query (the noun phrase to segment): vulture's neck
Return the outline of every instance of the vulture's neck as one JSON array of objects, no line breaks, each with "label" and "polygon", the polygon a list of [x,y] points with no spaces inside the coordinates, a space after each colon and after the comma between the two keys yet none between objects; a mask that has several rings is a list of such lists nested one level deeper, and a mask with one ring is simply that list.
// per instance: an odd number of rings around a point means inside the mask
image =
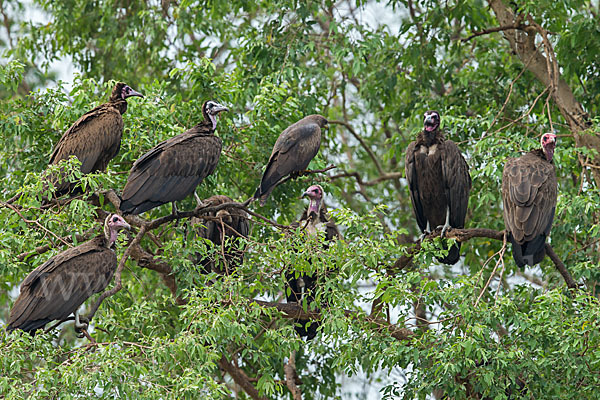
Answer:
[{"label": "vulture's neck", "polygon": [[423,130],[419,135],[418,140],[421,144],[429,147],[430,146],[434,144],[442,142],[444,139],[443,134],[438,130],[440,129],[437,129],[433,131],[429,131]]},{"label": "vulture's neck", "polygon": [[321,200],[311,199],[310,198],[310,203],[308,209],[308,214],[310,217],[313,213],[318,216],[320,212],[321,208]]},{"label": "vulture's neck", "polygon": [[114,97],[116,98],[111,97],[110,101],[111,105],[117,109],[120,113],[120,114],[124,114],[127,110],[127,101],[119,97]]},{"label": "vulture's neck", "polygon": [[214,133],[212,122],[208,120],[205,120],[196,125],[193,129],[194,129],[194,133],[199,134],[210,135]]},{"label": "vulture's neck", "polygon": [[109,228],[109,227],[105,225],[104,229],[104,233],[103,237],[104,241],[104,246],[111,249],[116,241],[118,233],[117,230],[113,230]]},{"label": "vulture's neck", "polygon": [[538,149],[535,149],[531,151],[531,153],[544,160],[548,162],[553,163],[553,156],[554,150],[552,149],[551,151],[547,152],[542,148]]}]

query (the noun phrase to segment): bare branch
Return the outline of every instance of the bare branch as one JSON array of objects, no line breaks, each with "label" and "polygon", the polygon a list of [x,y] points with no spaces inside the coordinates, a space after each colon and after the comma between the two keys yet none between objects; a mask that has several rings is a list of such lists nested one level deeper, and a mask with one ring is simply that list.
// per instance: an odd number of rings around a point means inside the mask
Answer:
[{"label": "bare branch", "polygon": [[121,275],[125,265],[125,263],[129,256],[132,251],[133,247],[137,245],[142,239],[146,232],[145,227],[142,227],[134,239],[130,244],[124,253],[120,260],[119,264],[115,273],[115,284],[113,288],[102,293],[92,308],[90,312],[86,317],[90,322],[101,304],[106,298],[112,296],[122,289],[122,284]]},{"label": "bare branch", "polygon": [[296,351],[291,351],[288,362],[284,364],[285,382],[292,395],[293,400],[302,400],[302,393],[299,387],[297,386],[296,381],[299,380],[297,373],[295,361]]},{"label": "bare branch", "polygon": [[[500,231],[484,228],[478,228],[462,229],[450,228],[446,233],[446,238],[457,240],[459,242],[464,242],[477,237],[483,237],[498,240],[504,240],[504,231]],[[546,243],[546,253],[565,280],[568,287],[572,289],[579,287],[558,256],[554,252],[550,245]],[[409,266],[413,258],[421,250],[421,243],[418,242],[412,247],[407,250],[407,254],[400,257],[389,270],[396,272],[404,269]],[[441,229],[437,229],[424,238],[430,240],[441,235]]]},{"label": "bare branch", "polygon": [[520,30],[524,30],[528,26],[521,24],[512,24],[508,25],[490,28],[480,31],[474,33],[468,37],[464,38],[460,38],[461,42],[466,42],[476,37],[492,33],[504,31],[509,30],[513,30],[517,29]]},{"label": "bare branch", "polygon": [[385,173],[377,157],[361,136],[357,134],[353,127],[348,123],[344,121],[338,120],[330,121],[329,120],[329,124],[336,124],[344,126],[361,145],[368,154],[374,163],[380,175],[384,175]]}]

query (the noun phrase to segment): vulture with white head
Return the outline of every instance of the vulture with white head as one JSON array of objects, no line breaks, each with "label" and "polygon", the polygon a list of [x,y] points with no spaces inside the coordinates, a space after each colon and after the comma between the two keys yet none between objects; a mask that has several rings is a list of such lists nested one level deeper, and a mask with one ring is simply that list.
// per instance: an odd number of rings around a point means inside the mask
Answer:
[{"label": "vulture with white head", "polygon": [[204,120],[192,128],[157,145],[142,156],[133,164],[125,187],[123,191],[120,209],[124,214],[139,214],[172,201],[174,214],[176,211],[175,202],[183,199],[194,192],[196,188],[205,178],[213,173],[218,163],[222,147],[222,140],[214,134],[217,124],[217,116],[220,112],[228,111],[228,108],[214,101],[208,101],[203,104],[202,109]]},{"label": "vulture with white head", "polygon": [[[341,235],[335,223],[329,217],[325,206],[323,203],[323,188],[319,185],[312,185],[303,193],[302,197],[308,197],[310,201],[308,208],[305,210],[299,220],[291,225],[294,229],[299,227],[311,236],[317,236],[321,231],[325,233],[326,247],[328,242],[341,238]],[[289,290],[286,290],[287,302],[301,305],[305,302],[309,306],[315,299],[315,295],[318,278],[315,274],[310,275],[305,273],[296,276],[296,272],[285,274]],[[302,337],[307,337],[307,341],[313,339],[320,324],[318,321],[300,320],[295,320],[295,330]]]},{"label": "vulture with white head", "polygon": [[541,138],[541,148],[533,150],[517,158],[512,158],[507,161],[504,168],[502,184],[503,214],[508,238],[512,245],[513,258],[519,267],[532,266],[542,261],[545,255],[545,244],[553,223],[557,198],[557,181],[553,158],[556,142],[556,135],[547,132]]},{"label": "vulture with white head", "polygon": [[[471,183],[468,166],[458,147],[452,140],[446,139],[440,128],[440,114],[436,111],[427,111],[424,116],[424,129],[418,134],[417,139],[408,146],[406,154],[405,169],[413,208],[419,228],[424,235],[429,233],[437,228],[442,228],[442,237],[449,228],[464,228]],[[450,248],[447,256],[437,260],[450,266],[459,260],[461,243],[456,243]]]},{"label": "vulture with white head", "polygon": [[282,132],[276,141],[260,184],[254,195],[254,199],[260,199],[260,204],[264,205],[273,189],[288,175],[295,177],[306,170],[311,161],[319,151],[321,140],[321,130],[327,126],[328,122],[326,118],[317,114],[312,114],[291,125]]},{"label": "vulture with white head", "polygon": [[[243,245],[239,239],[248,237],[249,231],[249,222],[248,215],[243,209],[235,207],[227,207],[207,215],[210,219],[205,219],[193,217],[191,220],[191,225],[197,227],[197,231],[199,236],[214,243],[220,254],[218,255],[196,255],[196,260],[205,273],[214,272],[220,274],[229,274],[235,270],[243,262],[244,252]],[[215,195],[203,201],[204,204],[211,207],[233,202],[233,200],[227,196],[221,195]]]},{"label": "vulture with white head", "polygon": [[[122,116],[127,110],[127,98],[134,96],[143,97],[141,93],[135,91],[125,83],[119,82],[115,86],[108,102],[98,106],[83,115],[64,133],[54,149],[49,161],[50,165],[58,164],[60,160],[65,160],[72,156],[76,156],[81,163],[80,171],[84,174],[99,171],[105,171],[110,160],[118,154],[120,147],[124,125]],[[55,188],[55,196],[60,196],[72,191],[77,182],[70,182],[62,173],[49,178]]]},{"label": "vulture with white head", "polygon": [[55,320],[65,320],[70,314],[75,313],[76,326],[78,330],[86,325],[79,322],[78,308],[93,294],[103,291],[111,280],[117,266],[117,258],[113,249],[119,230],[130,227],[122,217],[116,214],[111,214],[104,221],[104,232],[93,239],[77,246],[66,250],[51,258],[43,264],[32,271],[21,284],[20,293],[11,309],[7,325],[8,330],[19,329],[34,334],[37,329],[41,329],[49,322]]}]

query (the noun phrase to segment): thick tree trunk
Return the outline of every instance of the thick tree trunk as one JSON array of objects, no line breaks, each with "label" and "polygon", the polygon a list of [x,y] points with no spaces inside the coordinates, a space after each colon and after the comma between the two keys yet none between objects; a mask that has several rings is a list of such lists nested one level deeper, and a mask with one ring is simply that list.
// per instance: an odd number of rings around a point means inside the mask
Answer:
[{"label": "thick tree trunk", "polygon": [[[568,124],[578,147],[586,147],[600,152],[600,137],[594,133],[581,134],[592,126],[588,115],[577,100],[568,84],[561,78],[557,61],[551,45],[546,36],[546,31],[528,16],[515,15],[512,9],[502,0],[488,0],[500,26],[520,25],[523,29],[511,29],[503,31],[503,35],[509,42],[511,47],[525,65],[527,69],[535,75],[538,80],[548,87],[553,100]],[[591,168],[597,186],[600,187],[600,157],[597,157],[588,164]],[[544,53],[536,43],[536,38],[538,34],[541,36]]]}]

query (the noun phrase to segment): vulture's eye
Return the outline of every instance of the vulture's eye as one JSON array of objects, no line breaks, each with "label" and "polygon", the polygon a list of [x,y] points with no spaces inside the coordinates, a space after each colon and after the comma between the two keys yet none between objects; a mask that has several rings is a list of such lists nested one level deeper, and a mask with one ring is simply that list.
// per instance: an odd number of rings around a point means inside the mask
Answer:
[{"label": "vulture's eye", "polygon": [[112,221],[116,223],[117,221],[118,223],[118,219],[119,220],[117,216],[114,216],[112,220]]}]

